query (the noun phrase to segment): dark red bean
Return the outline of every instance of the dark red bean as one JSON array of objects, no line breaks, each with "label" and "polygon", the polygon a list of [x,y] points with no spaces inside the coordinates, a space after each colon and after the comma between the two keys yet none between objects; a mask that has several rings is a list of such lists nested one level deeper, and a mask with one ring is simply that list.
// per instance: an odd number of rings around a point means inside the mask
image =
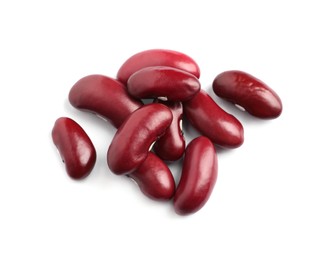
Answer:
[{"label": "dark red bean", "polygon": [[207,137],[201,136],[188,143],[190,144],[186,148],[181,178],[177,187],[174,199],[174,208],[177,214],[184,215],[194,213],[202,208],[209,198],[216,182],[218,169],[216,151],[211,141]]},{"label": "dark red bean", "polygon": [[117,80],[101,75],[89,75],[79,80],[71,89],[69,95],[69,101],[76,108],[89,111],[99,115],[105,118],[113,124],[117,128],[121,125],[126,118],[134,111],[143,105],[142,102],[135,99],[128,94],[125,86]]},{"label": "dark red bean", "polygon": [[213,89],[216,94],[224,99],[225,99],[244,108],[250,114],[260,118],[269,119],[278,117],[282,111],[282,103],[278,95],[273,90],[260,80],[245,72],[232,70],[234,71],[227,71],[220,74],[216,77],[213,83]]},{"label": "dark red bean", "polygon": [[194,75],[198,78],[200,77],[200,70],[198,66],[194,60],[190,57],[185,54],[173,50],[157,49],[145,50],[147,51],[140,52],[132,56],[122,65],[117,74],[117,78],[122,82],[126,84],[130,76],[137,71],[146,67],[157,66],[166,66],[176,68],[190,73]]},{"label": "dark red bean", "polygon": [[211,141],[218,145],[229,148],[234,148],[238,147],[243,143],[244,139],[244,132],[242,124],[236,119],[233,115],[229,114],[219,107],[215,102],[205,91],[201,90],[194,98],[188,101],[183,104],[184,109],[184,113],[192,125],[200,132],[204,135],[208,137]]},{"label": "dark red bean", "polygon": [[163,136],[158,139],[155,143],[154,148],[153,146],[155,152],[161,159],[169,161],[173,161],[177,160],[182,157],[185,149],[185,141],[181,127],[181,122],[183,114],[183,108],[182,103],[178,102],[157,101],[167,106],[171,111],[173,115],[173,120],[171,124]]},{"label": "dark red bean", "polygon": [[74,179],[82,179],[88,176],[92,170],[95,164],[96,160],[96,151],[90,139],[82,127],[73,120],[69,118],[63,117],[56,120],[55,124],[52,130],[52,138],[54,143],[59,151],[62,159],[65,164],[66,170],[69,176]]},{"label": "dark red bean", "polygon": [[119,128],[114,137],[109,147],[107,157],[108,165],[112,172],[119,175],[129,173],[137,169],[146,158],[151,144],[164,134],[165,130],[168,128],[172,121],[172,114],[169,108],[161,104],[149,104],[143,106],[131,114]]},{"label": "dark red bean", "polygon": [[148,67],[140,70],[134,73],[129,79],[127,83],[127,90],[133,97],[141,99],[163,97],[170,101],[185,101],[191,99],[195,94],[199,92],[201,86],[199,80],[193,75],[184,71],[177,69],[169,67],[159,66],[154,67]]},{"label": "dark red bean", "polygon": [[167,200],[171,199],[174,194],[175,190],[175,182],[172,174],[170,170],[167,166],[161,159],[151,152],[149,152],[147,157],[137,170],[136,170],[128,176],[135,180],[141,190],[145,195],[154,200]]}]

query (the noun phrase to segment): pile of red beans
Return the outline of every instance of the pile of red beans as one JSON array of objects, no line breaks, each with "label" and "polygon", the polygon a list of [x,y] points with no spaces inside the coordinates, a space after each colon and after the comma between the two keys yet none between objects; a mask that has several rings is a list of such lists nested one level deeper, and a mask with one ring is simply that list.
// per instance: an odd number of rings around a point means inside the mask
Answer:
[{"label": "pile of red beans", "polygon": [[[218,167],[214,144],[226,148],[235,148],[241,146],[244,140],[243,126],[236,117],[226,112],[202,89],[199,81],[200,73],[199,67],[193,59],[182,53],[170,50],[154,49],[138,53],[126,60],[119,70],[116,79],[101,75],[89,75],[79,80],[70,90],[69,99],[71,105],[78,109],[96,114],[104,118],[118,129],[107,151],[107,162],[110,169],[114,174],[127,176],[135,180],[144,194],[153,200],[173,200],[174,208],[177,214],[184,215],[193,213],[201,209],[209,198],[216,182]],[[213,82],[213,89],[216,95],[240,107],[256,118],[270,119],[278,117],[282,110],[282,104],[278,95],[264,83],[251,75],[241,71],[227,71],[218,75]],[[96,150],[86,132],[72,119],[63,117],[56,120],[52,133],[53,141],[60,153],[69,176],[76,180],[85,178],[92,170],[96,161]],[[183,115],[201,135],[186,145],[181,128],[181,122]],[[175,161],[183,158],[183,165],[179,183],[175,186],[175,180],[165,161]],[[151,103],[143,104],[144,100],[152,99]]]}]

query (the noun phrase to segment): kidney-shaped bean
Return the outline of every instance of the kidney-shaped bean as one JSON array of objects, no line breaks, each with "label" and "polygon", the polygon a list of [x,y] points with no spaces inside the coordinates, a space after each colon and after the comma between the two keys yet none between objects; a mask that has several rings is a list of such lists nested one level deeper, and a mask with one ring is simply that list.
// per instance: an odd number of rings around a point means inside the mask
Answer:
[{"label": "kidney-shaped bean", "polygon": [[161,49],[152,49],[150,50],[142,51],[130,57],[120,68],[117,74],[117,78],[122,82],[126,84],[127,80],[132,74],[141,69],[146,67],[157,66],[166,66],[176,68],[190,73],[194,75],[198,78],[200,77],[200,70],[196,62],[190,57],[183,53],[171,50]]},{"label": "kidney-shaped bean", "polygon": [[201,86],[199,80],[193,75],[184,71],[177,69],[169,67],[159,66],[149,67],[140,70],[134,73],[129,79],[127,83],[127,87],[128,91],[133,97],[141,99],[161,97],[164,97],[170,101],[185,101],[191,99],[195,94],[199,92]]},{"label": "kidney-shaped bean", "polygon": [[147,104],[132,113],[118,129],[109,147],[107,157],[108,165],[112,172],[119,175],[129,173],[137,169],[146,158],[151,144],[155,141],[162,135],[172,122],[172,114],[169,108],[161,104]]},{"label": "kidney-shaped bean", "polygon": [[128,94],[125,86],[121,82],[103,75],[89,75],[79,80],[71,89],[69,95],[69,101],[76,108],[89,111],[99,115],[105,118],[113,124],[117,128],[121,125],[126,118],[134,111],[143,105],[142,102],[135,99]]},{"label": "kidney-shaped bean", "polygon": [[186,149],[180,181],[179,181],[174,198],[174,208],[177,214],[184,215],[194,213],[202,208],[209,198],[216,182],[218,169],[216,151],[211,141],[207,138],[203,136],[200,136],[189,143]]},{"label": "kidney-shaped bean", "polygon": [[155,143],[154,148],[153,146],[155,152],[161,159],[169,161],[173,161],[177,160],[182,157],[185,149],[185,140],[182,131],[180,127],[183,114],[183,107],[181,102],[177,102],[157,101],[167,106],[171,111],[173,115],[173,120],[171,124],[163,136],[158,139]]},{"label": "kidney-shaped bean", "polygon": [[78,123],[71,119],[66,117],[62,117],[57,119],[52,130],[52,139],[58,150],[64,163],[65,163],[66,170],[69,176],[74,179],[80,179],[84,178],[89,175],[93,168],[95,164],[96,160],[96,151],[90,139],[86,133]]},{"label": "kidney-shaped bean", "polygon": [[225,99],[244,108],[250,114],[260,118],[269,119],[278,117],[282,111],[282,103],[278,95],[268,86],[260,80],[247,73],[240,71],[234,70],[224,72],[218,75],[213,82],[213,89],[216,94],[224,99]]},{"label": "kidney-shaped bean", "polygon": [[149,152],[147,157],[137,170],[129,174],[129,177],[133,179],[138,185],[141,191],[148,197],[154,200],[167,200],[171,199],[174,194],[175,190],[175,182],[172,174],[170,170],[167,166],[161,159],[151,152]]},{"label": "kidney-shaped bean", "polygon": [[242,124],[232,115],[227,113],[221,108],[215,102],[205,91],[201,90],[196,96],[189,101],[184,103],[184,113],[192,125],[200,132],[207,137],[216,144],[225,147],[230,148],[234,148],[238,147],[243,143],[244,139],[244,132]]}]

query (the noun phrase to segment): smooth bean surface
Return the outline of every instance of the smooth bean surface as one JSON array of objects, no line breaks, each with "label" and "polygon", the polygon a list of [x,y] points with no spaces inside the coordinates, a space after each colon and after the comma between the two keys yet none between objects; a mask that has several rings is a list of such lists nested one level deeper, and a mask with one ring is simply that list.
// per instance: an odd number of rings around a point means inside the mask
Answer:
[{"label": "smooth bean surface", "polygon": [[96,160],[96,151],[93,144],[88,136],[81,126],[73,120],[65,117],[60,117],[62,118],[57,119],[52,130],[52,137],[53,141],[57,148],[65,165],[67,174],[74,179],[82,179],[88,176],[92,170],[95,164]]},{"label": "smooth bean surface", "polygon": [[187,55],[183,53],[171,50],[163,49],[151,49],[149,50],[143,51],[136,54],[127,59],[124,63],[120,68],[117,74],[117,78],[122,82],[126,84],[130,76],[137,71],[146,67],[157,66],[166,66],[176,68],[190,73],[194,75],[198,78],[200,77],[200,70],[197,64],[192,58]]},{"label": "smooth bean surface", "polygon": [[208,200],[211,194],[217,179],[218,165],[216,151],[211,141],[207,138],[203,136],[200,136],[189,143],[186,149],[180,181],[179,181],[174,198],[174,208],[177,214],[184,215],[194,213],[202,208]]},{"label": "smooth bean surface", "polygon": [[163,97],[170,101],[185,101],[191,99],[195,94],[199,92],[201,86],[199,80],[193,75],[184,71],[177,69],[169,67],[161,66],[156,66],[154,67],[148,67],[140,70],[134,73],[129,79],[127,83],[127,89],[130,94],[134,97],[140,99]]},{"label": "smooth bean surface", "polygon": [[218,145],[229,148],[234,148],[238,147],[243,144],[244,138],[244,130],[242,124],[232,115],[226,112],[220,107],[215,102],[205,91],[201,90],[195,97],[188,101],[183,104],[184,113],[191,124],[201,133],[209,138],[213,142]]},{"label": "smooth bean surface", "polygon": [[137,170],[129,174],[129,177],[135,180],[142,192],[148,197],[154,200],[167,200],[171,199],[174,194],[175,190],[175,182],[172,174],[170,170],[164,162],[152,152],[149,152],[147,157]]},{"label": "smooth bean surface", "polygon": [[69,102],[76,108],[92,112],[105,118],[113,124],[117,129],[131,113],[143,105],[141,101],[135,99],[128,94],[125,86],[120,82],[112,78],[102,75],[89,75],[76,82],[69,92]]},{"label": "smooth bean surface", "polygon": [[132,113],[118,129],[109,147],[107,157],[108,165],[112,172],[116,174],[125,174],[130,173],[138,168],[143,163],[147,156],[150,147],[152,143],[162,136],[171,123],[173,117],[170,109],[163,105],[154,103],[142,106],[142,107]]},{"label": "smooth bean surface", "polygon": [[280,98],[274,90],[273,90],[262,81],[245,72],[234,70],[224,72],[218,75],[213,82],[213,90],[218,96],[242,107],[250,114],[263,119],[272,119],[278,117],[282,111],[282,103]]},{"label": "smooth bean surface", "polygon": [[181,127],[181,122],[183,114],[183,107],[181,102],[156,101],[167,106],[171,111],[173,116],[173,120],[171,124],[163,136],[162,136],[155,142],[154,149],[155,152],[161,159],[169,161],[174,161],[180,159],[184,153],[185,147],[185,141]]}]

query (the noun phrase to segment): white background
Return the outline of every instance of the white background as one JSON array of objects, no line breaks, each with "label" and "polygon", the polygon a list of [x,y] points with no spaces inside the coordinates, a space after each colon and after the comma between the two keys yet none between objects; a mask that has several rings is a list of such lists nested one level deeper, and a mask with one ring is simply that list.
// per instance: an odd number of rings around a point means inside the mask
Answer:
[{"label": "white background", "polygon": [[[0,181],[0,259],[235,259],[336,259],[336,192],[335,139],[336,11],[332,1],[69,1],[30,1],[0,1],[0,103],[1,113],[0,144],[1,158]],[[245,144],[236,150],[218,150],[219,174],[216,186],[208,203],[196,214],[186,217],[175,215],[172,204],[152,201],[143,195],[135,184],[125,177],[113,176],[106,164],[106,151],[115,131],[113,127],[95,116],[78,111],[68,105],[67,96],[72,85],[84,75],[99,73],[113,77],[124,60],[137,52],[153,48],[166,48],[183,52],[194,58],[201,67],[201,84],[221,106],[241,120],[245,128]],[[283,114],[278,119],[266,121],[250,117],[215,97],[211,89],[211,82],[218,73],[232,68],[248,72],[264,81],[278,93],[283,102]],[[77,182],[68,178],[50,135],[55,120],[61,116],[68,116],[80,123],[92,139],[97,149],[98,157],[95,169],[85,181]],[[187,141],[198,135],[185,123]],[[179,178],[179,163],[171,166],[175,178]]]}]

